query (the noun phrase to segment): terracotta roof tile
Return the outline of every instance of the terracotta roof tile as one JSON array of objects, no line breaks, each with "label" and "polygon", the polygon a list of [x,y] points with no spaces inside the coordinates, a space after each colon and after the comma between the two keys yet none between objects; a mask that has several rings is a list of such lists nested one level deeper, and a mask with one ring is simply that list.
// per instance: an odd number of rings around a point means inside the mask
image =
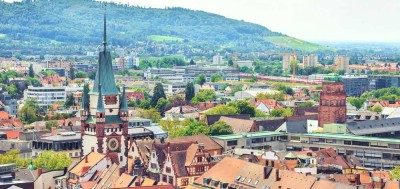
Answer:
[{"label": "terracotta roof tile", "polygon": [[360,176],[360,183],[363,184],[368,184],[372,183],[372,180],[369,173],[361,173]]},{"label": "terracotta roof tile", "polygon": [[253,130],[255,127],[255,122],[254,120],[250,120],[240,119],[228,117],[223,116],[218,120],[226,123],[232,127],[234,133],[240,134],[241,133],[245,133],[252,132],[252,128]]},{"label": "terracotta roof tile", "polygon": [[170,139],[168,139],[168,142],[175,143],[185,142],[200,143],[204,145],[205,150],[209,151],[214,150],[222,150],[222,147],[212,139],[209,136],[202,134],[199,135],[189,136],[178,137]]},{"label": "terracotta roof tile", "polygon": [[80,162],[71,169],[70,172],[76,175],[81,176],[85,174],[87,172],[82,172],[85,168],[83,167],[91,167],[98,163],[100,161],[107,156],[103,155],[105,154],[101,154],[96,152],[92,152],[87,155],[88,162],[87,163],[84,156],[84,158],[80,160]]}]

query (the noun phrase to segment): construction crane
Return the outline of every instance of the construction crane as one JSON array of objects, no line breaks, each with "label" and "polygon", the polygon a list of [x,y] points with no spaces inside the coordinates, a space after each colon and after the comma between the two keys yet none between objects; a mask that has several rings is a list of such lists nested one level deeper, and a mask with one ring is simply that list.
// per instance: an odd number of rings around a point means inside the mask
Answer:
[{"label": "construction crane", "polygon": [[292,82],[296,81],[295,80],[296,68],[297,59],[296,52],[297,51],[293,50],[293,55],[294,59],[293,57],[294,60],[292,61],[293,65],[292,72]]},{"label": "construction crane", "polygon": [[235,69],[236,68],[238,68],[238,63],[237,62],[238,60],[237,53],[234,53],[233,57],[232,57]]}]

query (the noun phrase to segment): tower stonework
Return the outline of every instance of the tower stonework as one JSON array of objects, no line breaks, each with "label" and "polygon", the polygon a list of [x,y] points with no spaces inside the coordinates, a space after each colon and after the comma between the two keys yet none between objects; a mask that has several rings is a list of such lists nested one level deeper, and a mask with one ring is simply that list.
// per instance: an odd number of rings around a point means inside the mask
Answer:
[{"label": "tower stonework", "polygon": [[341,76],[334,74],[330,74],[325,77],[322,86],[322,92],[320,92],[319,109],[318,120],[318,124],[321,128],[325,124],[334,123],[346,123],[346,94],[344,90],[344,87]]},{"label": "tower stonework", "polygon": [[117,86],[116,87],[112,66],[110,50],[107,48],[106,35],[106,16],[104,16],[104,33],[103,48],[99,53],[99,57],[95,80],[93,88],[88,93],[84,92],[82,95],[82,103],[80,112],[81,120],[82,151],[82,155],[86,155],[92,151],[92,149],[97,152],[105,154],[114,162],[121,165],[126,165],[128,156],[128,109],[126,100],[125,87],[123,87],[122,95]]}]

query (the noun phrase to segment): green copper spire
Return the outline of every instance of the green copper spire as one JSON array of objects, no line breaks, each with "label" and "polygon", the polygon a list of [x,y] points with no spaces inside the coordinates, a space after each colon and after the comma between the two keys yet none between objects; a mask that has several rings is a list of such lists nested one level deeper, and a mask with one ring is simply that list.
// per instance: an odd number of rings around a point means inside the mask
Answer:
[{"label": "green copper spire", "polygon": [[28,167],[29,170],[34,170],[35,168],[33,164],[32,159],[31,160],[31,161]]},{"label": "green copper spire", "polygon": [[104,50],[103,50],[105,54],[106,50],[107,43],[106,36],[106,12],[105,10],[104,17],[104,23],[103,30],[104,28],[103,35],[103,42]]},{"label": "green copper spire", "polygon": [[129,110],[128,107],[127,103],[126,92],[125,85],[123,85],[123,90],[121,98],[121,105],[120,110],[124,111],[128,111]]},{"label": "green copper spire", "polygon": [[102,86],[100,85],[98,86],[99,90],[98,102],[97,107],[97,112],[105,112],[104,106],[103,103],[102,92],[101,88]]},{"label": "green copper spire", "polygon": [[86,86],[86,83],[82,92],[82,100],[80,108],[83,110],[87,109],[89,108],[88,103],[88,92],[89,91],[85,90]]},{"label": "green copper spire", "polygon": [[120,94],[116,86],[113,72],[112,63],[111,53],[110,52],[107,48],[107,41],[106,18],[106,14],[104,14],[104,21],[103,46],[103,51],[99,52],[99,61],[98,61],[94,87],[91,93],[99,93],[99,85],[102,85],[102,91],[103,95],[116,95]]}]

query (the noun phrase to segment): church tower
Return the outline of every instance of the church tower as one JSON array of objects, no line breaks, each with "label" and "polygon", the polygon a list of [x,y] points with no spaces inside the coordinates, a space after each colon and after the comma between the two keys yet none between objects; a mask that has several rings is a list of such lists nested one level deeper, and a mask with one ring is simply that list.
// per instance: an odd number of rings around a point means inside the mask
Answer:
[{"label": "church tower", "polygon": [[324,78],[322,85],[322,91],[320,95],[318,119],[318,124],[321,128],[325,124],[334,123],[346,123],[346,94],[344,90],[344,86],[342,81],[342,77],[336,74],[330,74]]},{"label": "church tower", "polygon": [[82,149],[82,155],[87,155],[93,148],[96,152],[105,154],[114,162],[121,165],[127,165],[128,149],[128,109],[125,91],[125,87],[123,87],[123,92],[121,94],[115,83],[111,59],[111,55],[110,51],[107,47],[106,34],[106,15],[104,15],[104,25],[103,48],[99,53],[99,57],[94,85],[92,90],[88,93],[82,93],[82,103],[80,112],[81,116],[81,132],[83,148]]}]

